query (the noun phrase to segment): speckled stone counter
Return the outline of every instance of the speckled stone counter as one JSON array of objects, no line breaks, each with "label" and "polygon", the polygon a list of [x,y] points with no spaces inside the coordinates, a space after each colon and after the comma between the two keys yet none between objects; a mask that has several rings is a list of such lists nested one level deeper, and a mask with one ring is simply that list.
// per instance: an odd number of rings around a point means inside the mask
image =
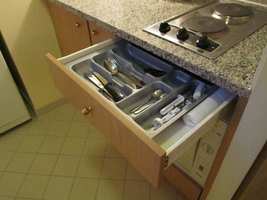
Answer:
[{"label": "speckled stone counter", "polygon": [[262,4],[267,5],[267,0],[250,0],[256,3],[258,3]]},{"label": "speckled stone counter", "polygon": [[161,20],[183,13],[204,3],[204,1],[155,0],[53,0],[68,9],[89,20],[95,21],[99,25],[113,32],[118,36],[131,42],[181,67],[191,72],[220,86],[228,89],[241,96],[248,96],[251,92],[251,87],[255,72],[262,55],[263,50],[267,43],[267,26],[262,28],[240,43],[215,60],[211,60],[196,54],[182,47],[180,47],[151,35],[143,31],[142,29]]}]

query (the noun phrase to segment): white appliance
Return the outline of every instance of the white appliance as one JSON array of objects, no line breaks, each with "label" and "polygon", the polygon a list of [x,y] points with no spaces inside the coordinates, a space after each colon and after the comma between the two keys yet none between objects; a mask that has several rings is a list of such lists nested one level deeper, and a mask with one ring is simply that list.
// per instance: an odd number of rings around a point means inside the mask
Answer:
[{"label": "white appliance", "polygon": [[217,152],[219,148],[224,135],[226,131],[227,125],[224,121],[219,120],[214,127],[210,130],[187,151],[176,160],[175,165],[184,171],[199,184],[203,187],[205,183],[211,168]]},{"label": "white appliance", "polygon": [[2,134],[8,130],[22,123],[31,119],[31,117],[26,107],[17,87],[15,82],[14,81],[7,65],[3,56],[2,52],[0,52],[0,89],[1,93],[0,98],[0,134]]}]

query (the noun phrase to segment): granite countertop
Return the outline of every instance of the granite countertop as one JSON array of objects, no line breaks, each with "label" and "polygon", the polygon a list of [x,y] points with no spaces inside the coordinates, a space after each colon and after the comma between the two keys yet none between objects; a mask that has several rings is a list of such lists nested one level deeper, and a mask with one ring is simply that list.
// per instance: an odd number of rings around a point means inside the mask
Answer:
[{"label": "granite countertop", "polygon": [[131,42],[181,67],[197,75],[231,91],[241,96],[247,97],[251,92],[251,87],[255,72],[262,55],[263,50],[267,43],[267,26],[265,26],[226,52],[226,53],[214,60],[208,59],[184,48],[158,38],[143,31],[143,28],[157,22],[188,11],[206,2],[205,1],[195,0],[189,0],[185,1],[177,0],[53,0],[68,9],[89,20],[95,21],[99,25],[114,33],[118,36]]}]

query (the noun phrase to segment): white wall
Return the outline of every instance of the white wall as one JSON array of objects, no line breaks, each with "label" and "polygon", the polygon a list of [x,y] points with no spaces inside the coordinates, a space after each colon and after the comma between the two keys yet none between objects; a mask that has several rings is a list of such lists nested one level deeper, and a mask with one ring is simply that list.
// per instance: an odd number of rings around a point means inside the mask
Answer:
[{"label": "white wall", "polygon": [[230,200],[232,197],[255,160],[265,143],[267,139],[267,77],[267,47],[263,54],[262,59],[258,68],[255,80],[254,79],[253,91],[241,120],[240,124],[236,132],[232,142],[224,160],[221,168],[209,195],[207,200]]},{"label": "white wall", "polygon": [[31,98],[36,109],[39,109],[61,98],[60,93],[55,88],[50,73],[48,65],[45,58],[45,53],[50,52],[59,57],[60,53],[53,27],[49,14],[44,1],[40,0],[8,0],[6,1],[2,0],[0,7],[0,28],[8,45],[9,48]]}]

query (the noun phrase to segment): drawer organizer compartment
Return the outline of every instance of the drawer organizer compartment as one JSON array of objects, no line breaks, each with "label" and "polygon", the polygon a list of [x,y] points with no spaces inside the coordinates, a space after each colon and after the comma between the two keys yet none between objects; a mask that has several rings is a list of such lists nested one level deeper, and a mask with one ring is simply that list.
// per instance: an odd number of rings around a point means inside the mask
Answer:
[{"label": "drawer organizer compartment", "polygon": [[114,145],[143,176],[153,185],[157,186],[163,169],[173,163],[185,151],[209,129],[213,127],[216,122],[228,108],[235,96],[225,90],[185,72],[137,47],[122,40],[116,41],[110,40],[88,48],[68,56],[56,60],[52,55],[47,55],[52,65],[52,72],[57,86],[68,99],[81,110],[96,127],[108,134]]},{"label": "drawer organizer compartment", "polygon": [[173,66],[172,66],[165,62],[161,59],[154,56],[147,52],[142,50],[139,48],[129,43],[128,43],[123,42],[111,50],[113,51],[113,52],[126,60],[131,63],[131,64],[136,71],[138,71],[143,74],[147,74],[147,75],[155,78],[159,78],[165,75],[173,70]]},{"label": "drawer organizer compartment", "polygon": [[[101,93],[116,104],[118,108],[131,117],[139,125],[146,131],[149,137],[154,137],[160,133],[200,103],[217,88],[210,84],[199,80],[192,76],[177,69],[173,66],[129,44],[122,42],[118,43],[93,54],[89,58],[69,67],[74,71],[82,78],[86,79],[97,87]],[[90,73],[93,75],[89,78]],[[109,87],[105,86],[105,82]],[[95,82],[99,82],[97,85]]]},{"label": "drawer organizer compartment", "polygon": [[[133,92],[131,88],[129,86],[122,84],[115,79],[113,79],[111,75],[106,71],[98,65],[94,65],[90,60],[86,60],[73,66],[72,69],[74,71],[80,76],[84,78],[93,84],[98,88],[99,88],[99,91],[109,99],[113,100],[117,102],[128,96]],[[112,93],[115,96],[111,96]],[[103,85],[106,84],[105,86]]]}]

